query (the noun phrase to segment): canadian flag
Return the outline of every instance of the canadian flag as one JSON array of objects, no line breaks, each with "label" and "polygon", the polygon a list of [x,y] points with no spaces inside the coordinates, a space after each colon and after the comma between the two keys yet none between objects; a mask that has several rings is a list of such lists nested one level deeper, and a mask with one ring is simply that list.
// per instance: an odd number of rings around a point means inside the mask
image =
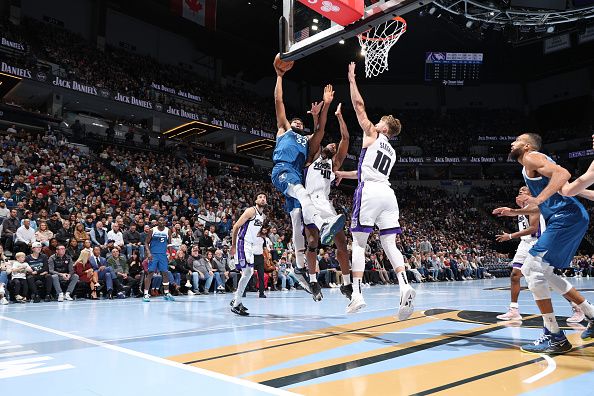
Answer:
[{"label": "canadian flag", "polygon": [[216,12],[217,0],[171,0],[171,8],[173,13],[205,27],[214,30],[216,26]]}]

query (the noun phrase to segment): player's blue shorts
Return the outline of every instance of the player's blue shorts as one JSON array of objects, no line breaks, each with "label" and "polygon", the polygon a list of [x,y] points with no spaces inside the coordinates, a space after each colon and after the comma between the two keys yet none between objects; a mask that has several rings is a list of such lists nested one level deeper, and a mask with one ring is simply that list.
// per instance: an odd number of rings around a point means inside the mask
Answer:
[{"label": "player's blue shorts", "polygon": [[539,238],[535,245],[530,249],[529,253],[533,256],[542,256],[544,261],[548,263],[553,267],[563,269],[569,266],[588,228],[589,222],[589,217],[583,206],[579,205],[572,205],[562,209],[553,215],[546,221],[547,227],[545,231]]},{"label": "player's blue shorts", "polygon": [[168,270],[168,263],[167,254],[152,254],[152,258],[151,259],[148,263],[148,268],[149,272],[154,272],[156,271],[163,272]]},{"label": "player's blue shorts", "polygon": [[303,184],[303,179],[302,171],[297,169],[290,164],[285,162],[280,162],[275,164],[272,171],[272,182],[276,189],[283,193],[286,197],[285,210],[289,213],[296,208],[301,208],[299,201],[295,198],[288,196],[287,191],[289,184]]}]

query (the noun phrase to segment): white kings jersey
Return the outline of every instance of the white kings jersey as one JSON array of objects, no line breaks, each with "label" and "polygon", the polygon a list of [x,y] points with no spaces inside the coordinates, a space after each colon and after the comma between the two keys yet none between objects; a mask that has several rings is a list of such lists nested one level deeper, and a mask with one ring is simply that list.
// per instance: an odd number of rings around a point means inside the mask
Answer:
[{"label": "white kings jersey", "polygon": [[[546,223],[544,217],[540,214],[539,221],[540,223],[537,232],[534,234],[522,236],[521,240],[525,241],[529,241],[529,242],[537,240],[540,236],[546,229]],[[530,227],[529,220],[529,216],[519,215],[518,218],[518,228],[520,232]]]},{"label": "white kings jersey", "polygon": [[331,184],[335,179],[335,175],[333,171],[333,166],[332,159],[325,159],[319,156],[318,159],[311,163],[305,170],[305,187],[307,192],[312,196],[320,196],[326,199],[329,197]]},{"label": "white kings jersey", "polygon": [[383,183],[389,185],[389,177],[392,169],[396,161],[396,156],[394,148],[390,144],[387,137],[380,133],[375,142],[368,147],[362,149],[358,167],[358,182],[370,182]]},{"label": "white kings jersey", "polygon": [[259,212],[257,207],[254,207],[255,211],[255,215],[244,223],[241,227],[238,233],[238,239],[246,240],[253,243],[257,242],[258,236],[264,222],[265,217],[264,214]]}]

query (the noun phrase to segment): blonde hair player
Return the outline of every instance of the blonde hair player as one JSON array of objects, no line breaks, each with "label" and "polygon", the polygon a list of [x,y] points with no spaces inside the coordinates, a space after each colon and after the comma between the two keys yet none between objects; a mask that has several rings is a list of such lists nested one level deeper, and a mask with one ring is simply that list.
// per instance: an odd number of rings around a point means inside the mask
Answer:
[{"label": "blonde hair player", "polygon": [[348,76],[351,98],[358,121],[363,131],[363,142],[357,171],[347,172],[336,172],[338,178],[358,178],[358,186],[355,192],[351,229],[353,237],[352,250],[352,262],[353,290],[351,300],[346,310],[347,313],[354,313],[366,306],[361,291],[361,284],[365,263],[365,249],[369,235],[376,225],[380,231],[380,241],[385,253],[396,272],[400,288],[400,305],[398,317],[401,321],[407,319],[414,311],[415,290],[409,285],[406,275],[403,255],[396,246],[395,235],[401,233],[399,221],[399,208],[395,194],[390,185],[389,177],[397,156],[388,139],[401,133],[401,125],[399,120],[390,115],[382,117],[375,126],[367,117],[363,99],[357,87],[355,75],[355,62],[349,64]]}]

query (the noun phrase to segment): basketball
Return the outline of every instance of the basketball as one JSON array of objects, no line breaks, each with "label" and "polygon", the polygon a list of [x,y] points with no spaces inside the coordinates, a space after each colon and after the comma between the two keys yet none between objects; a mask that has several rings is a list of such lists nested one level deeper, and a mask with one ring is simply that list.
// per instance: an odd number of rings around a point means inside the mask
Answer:
[{"label": "basketball", "polygon": [[275,55],[274,64],[275,69],[280,71],[284,73],[290,70],[293,66],[294,62],[292,61],[288,62],[284,61],[280,58],[280,54]]}]

